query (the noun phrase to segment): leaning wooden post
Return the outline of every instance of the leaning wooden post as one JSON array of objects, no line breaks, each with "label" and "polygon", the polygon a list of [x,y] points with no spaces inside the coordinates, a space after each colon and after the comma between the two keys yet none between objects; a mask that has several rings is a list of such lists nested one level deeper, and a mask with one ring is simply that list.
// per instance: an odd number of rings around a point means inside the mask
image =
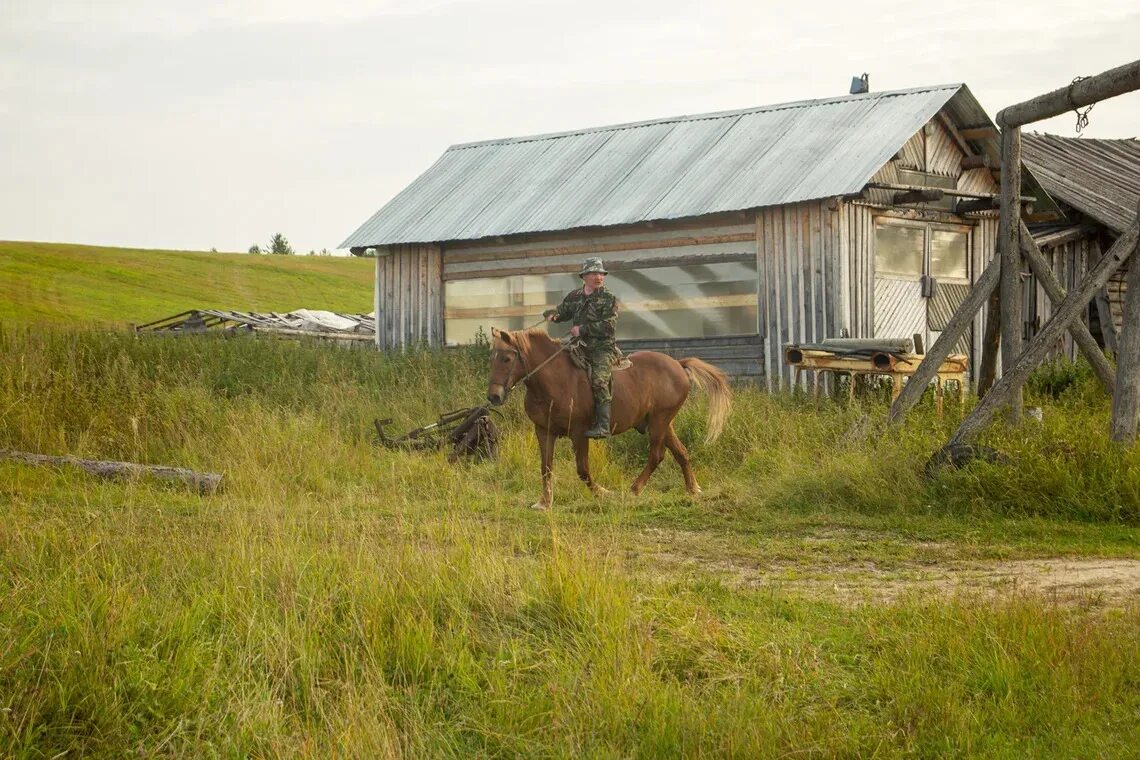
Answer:
[{"label": "leaning wooden post", "polygon": [[1135,221],[1121,236],[1084,279],[1078,289],[1069,293],[1039,333],[1034,337],[1013,366],[1003,368],[1002,377],[966,418],[947,446],[968,442],[986,426],[1000,407],[1008,402],[1014,391],[1020,390],[1031,372],[1047,355],[1051,347],[1062,335],[1086,307],[1095,292],[1103,286],[1135,249],[1138,235],[1137,225]]},{"label": "leaning wooden post", "polygon": [[[1003,370],[1014,365],[1022,350],[1022,307],[1020,245],[1021,179],[1021,128],[1002,125],[1001,138],[1002,163],[998,241],[998,250],[1002,263],[1000,283],[1001,327],[1001,353]],[[1018,388],[1010,396],[1010,420],[1015,423],[1020,421],[1023,409],[1022,389]]]},{"label": "leaning wooden post", "polygon": [[[994,384],[997,372],[998,354],[1000,343],[1001,318],[1000,313],[1000,290],[995,288],[986,305],[985,320],[981,348],[981,357],[978,369],[976,391],[979,398],[984,396]],[[994,259],[1000,263],[1000,256]]]},{"label": "leaning wooden post", "polygon": [[1111,440],[1123,442],[1134,442],[1137,435],[1138,416],[1140,416],[1140,257],[1134,257],[1129,267],[1127,282],[1128,287],[1124,313],[1123,328],[1119,337],[1117,360],[1116,391],[1113,398],[1111,428]]},{"label": "leaning wooden post", "polygon": [[[1053,304],[1060,304],[1068,295],[1057,279],[1051,267],[1044,257],[1025,224],[1021,221],[1021,249],[1030,267]],[[1068,328],[1075,342],[1110,395],[1114,394],[1115,384],[1114,371],[1082,319],[1077,319]]]},{"label": "leaning wooden post", "polygon": [[917,403],[926,387],[935,377],[940,367],[972,321],[977,311],[998,285],[1001,269],[1001,259],[995,256],[977,280],[969,294],[952,316],[932,347],[928,349],[921,363],[892,404],[889,416],[889,423],[900,423],[911,408]]}]

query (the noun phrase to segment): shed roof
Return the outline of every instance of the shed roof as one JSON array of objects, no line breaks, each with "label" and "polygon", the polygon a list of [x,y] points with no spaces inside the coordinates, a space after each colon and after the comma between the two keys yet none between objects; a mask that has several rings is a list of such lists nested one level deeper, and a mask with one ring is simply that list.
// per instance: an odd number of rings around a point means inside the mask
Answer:
[{"label": "shed roof", "polygon": [[1140,141],[1133,139],[1105,139],[1069,138],[1052,135],[1026,133],[1022,140],[1022,157],[1049,194],[1108,227],[1119,235],[1135,219],[1140,198]]},{"label": "shed roof", "polygon": [[742,110],[670,118],[543,135],[455,145],[344,241],[341,247],[437,242],[672,219],[786,204],[858,192],[917,130],[944,108],[958,124],[973,126],[993,124],[964,84],[948,85],[786,103]]}]

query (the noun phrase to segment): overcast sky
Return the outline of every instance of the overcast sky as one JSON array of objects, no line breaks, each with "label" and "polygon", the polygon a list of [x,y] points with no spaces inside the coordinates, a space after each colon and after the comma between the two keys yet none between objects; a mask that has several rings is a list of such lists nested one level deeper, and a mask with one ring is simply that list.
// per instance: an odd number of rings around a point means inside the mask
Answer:
[{"label": "overcast sky", "polygon": [[[333,247],[426,168],[450,144],[846,94],[852,76],[868,71],[873,91],[964,81],[989,112],[1135,59],[1140,52],[1140,4],[1133,0],[1016,3],[792,2],[572,2],[417,0],[0,0],[0,238],[168,248],[243,250],[282,231],[300,251]],[[1140,92],[1096,105],[1086,137],[1132,137],[1140,134]],[[1075,119],[1069,114],[1030,128],[1073,136]]]}]

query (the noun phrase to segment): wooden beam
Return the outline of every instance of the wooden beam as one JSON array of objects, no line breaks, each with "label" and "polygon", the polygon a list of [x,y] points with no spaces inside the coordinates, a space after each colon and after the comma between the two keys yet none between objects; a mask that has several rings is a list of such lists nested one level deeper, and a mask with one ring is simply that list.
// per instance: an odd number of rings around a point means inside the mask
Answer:
[{"label": "wooden beam", "polygon": [[[981,347],[982,351],[977,379],[976,392],[980,399],[992,388],[996,378],[1000,343],[1000,290],[995,288],[987,301],[986,314]],[[999,262],[1001,257],[995,257]]]},{"label": "wooden beam", "polygon": [[1101,332],[1107,352],[1114,354],[1118,352],[1119,339],[1106,288],[1102,288],[1095,296],[1095,300]]},{"label": "wooden beam", "polygon": [[[612,272],[657,267],[699,265],[755,261],[756,253],[741,253],[696,254],[676,256],[647,258],[629,261],[611,261],[606,264],[607,269]],[[580,265],[576,263],[556,264],[506,267],[445,273],[443,279],[448,281],[519,275],[529,275],[578,272]]]},{"label": "wooden beam", "polygon": [[1136,439],[1138,420],[1140,416],[1140,257],[1134,257],[1127,275],[1127,290],[1122,331],[1120,338],[1117,362],[1116,390],[1113,399],[1110,435],[1113,441],[1132,443]]},{"label": "wooden beam", "polygon": [[1013,366],[1005,367],[1001,378],[965,419],[947,446],[968,442],[978,435],[1002,406],[1008,402],[1014,390],[1022,387],[1032,371],[1044,359],[1071,322],[1081,314],[1096,291],[1103,287],[1135,249],[1138,236],[1138,225],[1134,222],[1121,236],[1084,279],[1077,290],[1070,292],[1038,334],[1034,337]]},{"label": "wooden beam", "polygon": [[943,199],[944,193],[939,189],[925,189],[921,190],[910,190],[897,193],[893,196],[892,203],[896,205],[902,205],[906,204],[935,202]]},{"label": "wooden beam", "polygon": [[1018,127],[1055,116],[1116,96],[1140,89],[1140,60],[1136,60],[1029,100],[1007,107],[997,114],[996,122],[1003,127]]},{"label": "wooden beam", "polygon": [[960,134],[965,140],[978,141],[999,138],[999,131],[994,126],[988,125],[982,126],[965,128],[960,130]]},{"label": "wooden beam", "polygon": [[[925,186],[894,183],[876,182],[871,182],[866,185],[866,189],[877,189],[899,191],[923,191],[933,189],[938,189],[946,196],[976,199],[992,199],[999,198],[999,194],[967,191],[950,188],[932,188]],[[1037,199],[1033,196],[1021,196],[1020,201],[1025,202],[1032,202]]]},{"label": "wooden beam", "polygon": [[908,411],[917,403],[926,387],[937,374],[939,368],[959,339],[972,322],[975,314],[999,283],[1002,259],[995,257],[975,283],[969,294],[955,312],[933,345],[927,351],[922,362],[892,404],[888,421],[893,424],[901,423]]},{"label": "wooden beam", "polygon": [[[1020,204],[1015,201],[1020,195],[1021,133],[1018,127],[1008,127],[1002,130],[1002,153],[1001,200],[998,237],[998,253],[1002,261],[1000,293],[1001,314],[1001,354],[1003,368],[1013,367],[1021,351],[1023,330],[1020,240]],[[1019,422],[1023,411],[1023,397],[1020,386],[1010,391],[1010,420],[1015,423]]]},{"label": "wooden beam", "polygon": [[963,199],[958,201],[955,207],[955,213],[959,215],[974,212],[991,211],[999,208],[999,200],[994,197],[989,199]]},{"label": "wooden beam", "polygon": [[[1021,250],[1034,274],[1053,304],[1061,304],[1067,295],[1048,262],[1037,246],[1024,222],[1020,222],[1020,232]],[[1083,320],[1075,319],[1069,327],[1069,331],[1081,352],[1089,362],[1094,372],[1111,396],[1114,392],[1115,384],[1114,371]]]}]

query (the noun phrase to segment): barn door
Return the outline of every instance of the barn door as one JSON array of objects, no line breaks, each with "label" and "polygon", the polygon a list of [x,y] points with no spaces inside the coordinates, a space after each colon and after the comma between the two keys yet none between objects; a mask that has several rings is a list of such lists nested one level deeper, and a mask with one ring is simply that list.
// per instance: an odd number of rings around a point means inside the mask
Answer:
[{"label": "barn door", "polygon": [[[932,345],[969,292],[969,228],[884,218],[880,218],[875,225],[874,337],[904,338],[919,334],[926,349]],[[957,353],[968,353],[971,337],[969,329],[953,350]]]}]

